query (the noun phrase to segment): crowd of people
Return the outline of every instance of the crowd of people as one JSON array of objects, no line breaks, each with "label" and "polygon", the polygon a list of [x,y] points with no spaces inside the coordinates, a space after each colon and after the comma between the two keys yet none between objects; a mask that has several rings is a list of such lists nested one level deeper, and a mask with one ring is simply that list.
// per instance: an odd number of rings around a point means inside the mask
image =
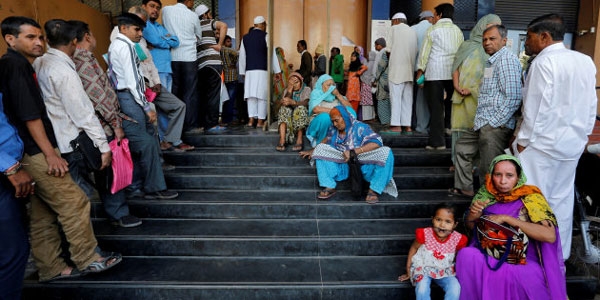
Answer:
[{"label": "crowd of people", "polygon": [[[466,227],[474,232],[470,242],[454,231],[460,214],[450,204],[437,207],[430,227],[417,230],[402,280],[410,280],[417,288],[417,299],[427,299],[431,280],[443,286],[448,299],[479,299],[491,296],[508,299],[566,298],[563,260],[569,257],[573,204],[573,183],[578,160],[593,129],[596,114],[595,65],[589,57],[566,48],[562,42],[566,30],[562,18],[554,13],[536,18],[528,25],[525,52],[532,57],[525,66],[507,47],[507,31],[498,15],[486,15],[479,20],[465,42],[463,32],[453,23],[454,6],[442,3],[432,11],[423,11],[411,27],[404,12],[394,13],[388,35],[374,39],[375,49],[365,57],[364,48],[356,45],[345,70],[344,58],[337,46],[330,49],[329,62],[320,43],[311,56],[305,39],[296,43],[302,61],[298,70],[290,70],[281,47],[269,52],[265,17],[257,16],[235,51],[225,23],[214,19],[209,7],[185,0],[163,8],[160,0],[144,0],[117,19],[106,58],[109,69],[105,72],[93,53],[97,42],[88,24],[78,20],[51,19],[42,27],[31,18],[12,16],[2,20],[1,31],[9,50],[0,60],[0,168],[3,172],[0,205],[0,235],[4,241],[0,265],[10,266],[1,271],[0,297],[18,298],[30,245],[41,283],[101,272],[120,263],[121,254],[99,250],[91,225],[89,199],[97,191],[110,222],[119,227],[141,226],[142,220],[130,214],[126,198],[171,199],[179,195],[166,187],[163,171],[172,168],[162,160],[162,151],[187,151],[195,148],[182,142],[182,135],[227,132],[227,123],[239,122],[249,128],[266,126],[268,101],[273,98],[279,136],[276,151],[285,151],[287,146],[314,161],[321,190],[317,197],[325,201],[335,195],[337,182],[357,176],[368,183],[365,202],[375,204],[382,193],[398,196],[393,176],[394,156],[380,135],[413,135],[415,131],[428,136],[426,150],[446,150],[446,135],[451,135],[452,160],[455,182],[448,195],[474,198],[465,216]],[[109,188],[113,178],[111,142],[127,139],[134,160],[133,181],[128,188],[112,193]],[[487,223],[518,230],[520,246],[484,243]],[[91,167],[75,142],[83,133],[101,152],[100,167]],[[19,199],[30,198],[31,207],[28,239]],[[267,73],[270,58],[275,86],[272,96]],[[477,168],[482,185],[478,192],[472,176]],[[377,121],[384,127],[378,134],[368,125]],[[529,251],[512,252],[526,243]],[[304,138],[309,140],[311,149],[305,151]],[[503,249],[485,252],[491,246]],[[163,24],[157,22],[162,9]],[[504,251],[505,257],[490,255]]]}]

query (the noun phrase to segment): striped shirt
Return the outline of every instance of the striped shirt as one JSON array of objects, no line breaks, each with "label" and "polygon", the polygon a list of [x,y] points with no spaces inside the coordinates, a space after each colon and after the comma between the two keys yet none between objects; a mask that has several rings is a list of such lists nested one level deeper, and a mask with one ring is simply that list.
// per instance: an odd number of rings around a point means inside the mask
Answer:
[{"label": "striped shirt", "polygon": [[427,30],[419,56],[417,69],[425,71],[425,76],[427,81],[442,80],[452,80],[452,66],[456,52],[461,43],[464,41],[464,36],[461,30],[448,18],[442,18]]},{"label": "striped shirt", "polygon": [[516,123],[515,113],[519,108],[522,102],[521,83],[521,65],[517,57],[505,47],[503,47],[489,58],[487,64],[479,91],[480,91],[474,124],[474,130],[478,130],[488,124],[495,128],[504,126],[513,130]]},{"label": "striped shirt", "polygon": [[202,36],[201,32],[200,23],[197,15],[182,3],[178,3],[171,6],[167,6],[163,8],[163,15],[162,17],[164,25],[168,32],[179,38],[180,43],[178,47],[172,48],[171,53],[172,61],[181,62],[192,62],[196,61],[196,45],[197,37]]},{"label": "striped shirt", "polygon": [[212,65],[222,65],[221,57],[219,52],[211,47],[217,44],[215,36],[216,24],[216,20],[200,20],[200,24],[202,32],[201,37],[197,42],[197,49],[198,69],[201,69],[207,66]]},{"label": "striped shirt", "polygon": [[238,52],[233,49],[226,47],[221,47],[221,58],[223,63],[224,81],[225,83],[232,82],[238,82],[238,73],[237,64],[239,55]]},{"label": "striped shirt", "polygon": [[133,42],[123,34],[119,33],[114,41],[109,45],[109,64],[112,75],[113,83],[117,90],[127,90],[131,93],[135,100],[145,111],[149,111],[149,105],[144,95],[145,89],[145,83],[140,68],[140,60],[135,50]]}]

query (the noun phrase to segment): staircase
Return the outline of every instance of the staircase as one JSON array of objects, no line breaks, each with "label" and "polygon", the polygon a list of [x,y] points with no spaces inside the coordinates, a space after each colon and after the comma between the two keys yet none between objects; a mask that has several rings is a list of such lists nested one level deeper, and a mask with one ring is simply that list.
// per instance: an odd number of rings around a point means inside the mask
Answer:
[{"label": "staircase", "polygon": [[[433,207],[440,202],[452,201],[463,211],[471,200],[447,196],[446,189],[452,185],[453,177],[449,171],[450,151],[424,151],[426,137],[384,136],[384,144],[393,148],[396,163],[394,177],[399,189],[398,199],[385,194],[376,205],[365,204],[364,199],[352,199],[347,181],[338,185],[338,193],[329,201],[317,201],[316,196],[319,190],[315,170],[295,152],[276,152],[277,133],[238,129],[223,135],[202,135],[188,138],[187,142],[198,147],[191,153],[166,153],[164,159],[178,167],[166,174],[168,186],[181,192],[176,200],[130,200],[131,213],[143,219],[143,225],[136,228],[114,228],[107,223],[100,203],[93,202],[92,213],[95,232],[102,249],[124,253],[124,262],[107,272],[48,284],[38,284],[36,274],[25,280],[23,299],[327,299],[414,299],[414,292],[409,283],[398,282],[396,278],[405,271],[406,254],[414,238],[414,228],[429,226]],[[586,278],[569,278],[569,292],[590,294]],[[443,299],[441,289],[434,289],[434,299]],[[571,296],[574,300],[586,298]]]}]

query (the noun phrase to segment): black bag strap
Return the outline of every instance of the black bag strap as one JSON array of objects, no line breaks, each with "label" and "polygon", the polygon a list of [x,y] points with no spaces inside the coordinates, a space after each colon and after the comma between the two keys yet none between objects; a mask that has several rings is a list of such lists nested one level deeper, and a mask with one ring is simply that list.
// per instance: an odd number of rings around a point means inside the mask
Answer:
[{"label": "black bag strap", "polygon": [[509,254],[512,246],[513,236],[511,236],[507,239],[506,246],[505,244],[506,249],[504,253],[500,259],[498,261],[494,267],[491,266],[489,260],[489,255],[488,255],[486,250],[481,247],[481,243],[478,233],[477,235],[477,230],[478,230],[477,226],[473,226],[475,231],[474,233],[477,238],[477,246],[484,255],[486,260],[487,265],[490,270],[495,271],[499,269],[502,265],[506,261]]}]

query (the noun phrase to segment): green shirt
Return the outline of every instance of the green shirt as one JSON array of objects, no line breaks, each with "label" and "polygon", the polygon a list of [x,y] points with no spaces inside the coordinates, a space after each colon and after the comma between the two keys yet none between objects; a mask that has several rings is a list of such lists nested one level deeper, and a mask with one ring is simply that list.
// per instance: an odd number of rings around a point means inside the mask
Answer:
[{"label": "green shirt", "polygon": [[339,83],[343,83],[344,79],[344,60],[343,55],[339,54],[334,57],[331,67],[330,65],[330,74],[334,81],[334,82]]}]

